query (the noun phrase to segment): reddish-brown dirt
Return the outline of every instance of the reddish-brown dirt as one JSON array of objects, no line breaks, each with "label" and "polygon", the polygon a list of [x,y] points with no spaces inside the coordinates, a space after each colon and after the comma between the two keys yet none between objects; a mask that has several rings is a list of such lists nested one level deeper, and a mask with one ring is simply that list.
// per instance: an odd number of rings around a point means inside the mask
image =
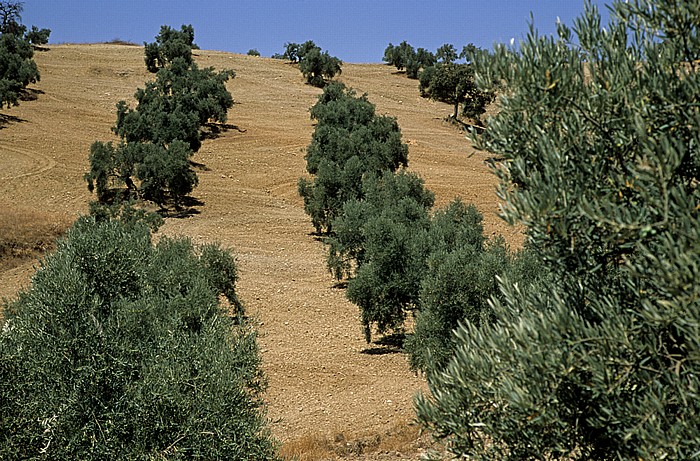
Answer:
[{"label": "reddish-brown dirt", "polygon": [[[417,453],[398,455],[394,452],[416,451],[423,443],[415,442],[417,431],[406,426],[413,418],[412,396],[425,388],[424,380],[409,370],[405,355],[364,341],[356,306],[348,302],[325,268],[325,246],[314,237],[295,184],[305,173],[304,152],[314,128],[308,112],[321,90],[305,85],[297,68],[283,61],[208,51],[196,51],[199,65],[234,69],[238,75],[227,84],[237,104],[228,112],[231,129],[205,141],[193,160],[203,165],[193,197],[202,202],[187,218],[168,218],[160,234],[190,236],[196,243],[218,241],[236,253],[240,268],[239,295],[259,324],[261,350],[269,385],[267,396],[272,430],[288,454],[308,458],[354,457],[359,451],[379,450],[372,459],[414,459]],[[104,44],[51,46],[51,50],[35,54],[42,80],[31,88],[37,98],[1,112],[7,116],[0,119],[0,213],[17,213],[24,209],[53,220],[71,220],[87,210],[87,203],[93,199],[84,182],[90,143],[114,139],[110,129],[115,120],[115,105],[120,99],[133,103],[133,92],[153,76],[145,70],[142,48]],[[369,97],[379,113],[396,116],[409,149],[409,168],[421,175],[441,206],[456,197],[476,204],[484,215],[487,234],[500,233],[516,245],[520,235],[497,218],[496,181],[484,161],[489,154],[475,151],[462,132],[442,120],[452,110],[449,106],[420,98],[416,81],[395,73],[395,69],[381,64],[344,65],[340,80]],[[0,273],[0,297],[12,297],[22,286],[26,286],[37,262],[31,261]],[[329,454],[310,455],[321,444]]]}]

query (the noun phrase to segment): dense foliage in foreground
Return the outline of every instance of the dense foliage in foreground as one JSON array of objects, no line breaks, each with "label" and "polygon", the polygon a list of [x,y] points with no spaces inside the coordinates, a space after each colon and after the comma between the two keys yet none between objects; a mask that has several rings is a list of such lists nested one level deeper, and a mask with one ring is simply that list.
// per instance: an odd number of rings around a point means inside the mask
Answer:
[{"label": "dense foliage in foreground", "polygon": [[457,352],[443,371],[429,375],[431,394],[417,400],[418,417],[460,457],[488,460],[544,459],[583,460],[696,459],[700,454],[700,286],[696,280],[700,269],[700,155],[700,113],[697,102],[700,98],[700,41],[697,2],[641,0],[615,3],[613,19],[603,29],[597,9],[590,4],[571,30],[560,23],[557,38],[541,37],[534,30],[516,51],[502,46],[476,60],[483,82],[503,80],[505,90],[500,109],[476,144],[505,159],[498,170],[506,220],[526,226],[529,246],[550,271],[549,283],[526,287],[503,278],[498,299],[492,299],[492,321],[479,323],[468,318],[457,331]]},{"label": "dense foliage in foreground", "polygon": [[[214,244],[195,248],[189,240],[164,237],[154,246],[147,226],[134,214],[113,220],[108,213],[101,213],[99,219],[88,217],[79,219],[55,252],[42,263],[30,286],[7,308],[0,338],[0,459],[104,460],[197,459],[274,459],[274,445],[266,429],[261,397],[264,385],[256,343],[256,334],[237,313],[240,306],[235,294],[236,268],[232,256]],[[227,306],[220,305],[220,299],[226,299]]]}]

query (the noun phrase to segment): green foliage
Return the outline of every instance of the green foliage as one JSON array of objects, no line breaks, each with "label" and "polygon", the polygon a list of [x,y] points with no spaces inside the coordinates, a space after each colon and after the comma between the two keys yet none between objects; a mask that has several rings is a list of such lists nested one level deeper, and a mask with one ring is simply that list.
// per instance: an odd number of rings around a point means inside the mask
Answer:
[{"label": "green foliage", "polygon": [[443,210],[439,210],[434,214],[431,224],[431,233],[428,240],[431,249],[419,296],[420,310],[416,315],[413,335],[408,337],[405,346],[412,369],[429,374],[443,371],[455,354],[456,344],[453,332],[463,321],[479,327],[492,321],[493,315],[489,302],[502,297],[498,281],[504,279],[517,284],[523,289],[529,289],[546,281],[546,270],[541,262],[532,251],[522,250],[514,253],[509,250],[500,236],[486,240],[483,234],[481,216],[472,205],[467,207],[459,201],[454,201]]},{"label": "green foliage", "polygon": [[257,57],[261,56],[260,52],[258,50],[254,49],[250,49],[247,53],[248,56],[253,56]]},{"label": "green foliage", "polygon": [[296,50],[297,60],[300,62],[305,58],[307,54],[313,50],[321,50],[321,48],[315,44],[311,39],[299,45],[293,43],[292,46],[296,46]]},{"label": "green foliage", "polygon": [[335,75],[339,75],[342,70],[342,61],[336,57],[330,56],[328,52],[324,51],[312,41],[309,40],[301,44],[295,43],[285,43],[285,50],[283,54],[276,54],[271,57],[281,59],[286,59],[293,63],[299,63],[299,68],[308,84],[321,88],[325,86]]},{"label": "green foliage", "polygon": [[308,84],[318,87],[322,87],[326,85],[328,80],[341,73],[342,61],[336,57],[330,56],[326,50],[322,52],[320,48],[314,47],[302,54],[302,51],[299,52],[300,59],[299,64],[299,68],[306,79]]},{"label": "green foliage", "polygon": [[17,36],[21,36],[25,32],[26,28],[21,23],[21,14],[23,10],[23,2],[12,0],[2,0],[0,3],[0,34],[8,34]]},{"label": "green foliage", "polygon": [[402,170],[395,174],[386,174],[381,177],[369,175],[363,179],[360,198],[348,200],[343,206],[342,212],[333,222],[334,233],[328,239],[329,249],[328,268],[337,280],[353,277],[365,261],[366,257],[373,258],[367,254],[367,234],[365,228],[375,218],[395,219],[400,224],[411,225],[415,220],[419,227],[424,227],[428,211],[434,202],[434,194],[425,188],[423,180],[414,174]]},{"label": "green foliage", "polygon": [[[21,24],[22,2],[10,1],[0,1],[0,109],[17,105],[21,95],[27,86],[40,80],[40,76],[37,66],[33,59],[33,38],[41,38],[34,33],[37,27],[33,27],[31,35],[23,36],[26,30],[25,26]],[[47,28],[37,32],[42,38],[44,34],[47,40],[50,32]]]},{"label": "green foliage", "polygon": [[163,218],[159,214],[147,211],[137,207],[135,201],[127,201],[106,205],[94,201],[89,203],[89,213],[97,223],[107,222],[115,220],[119,220],[125,227],[132,227],[138,224],[145,224],[152,232],[156,232],[160,228],[164,222]]},{"label": "green foliage", "polygon": [[[153,201],[162,206],[171,200],[176,204],[196,186],[198,179],[189,162],[192,152],[187,144],[176,139],[166,147],[148,142],[122,142],[115,146],[111,143],[96,142],[91,146],[90,161],[90,170],[85,176],[90,192],[95,191],[99,201],[108,202],[113,193],[109,186],[115,183],[126,185],[129,191],[138,192],[144,199]],[[140,181],[138,186],[134,183],[133,179]]]},{"label": "green foliage", "polygon": [[197,49],[197,45],[194,42],[194,28],[190,25],[182,25],[180,31],[178,31],[164,24],[156,37],[156,41],[152,43],[144,43],[145,49],[145,63],[148,70],[153,73],[172,64],[176,58],[180,58],[188,65],[193,64],[192,49]]},{"label": "green foliage", "polygon": [[456,119],[460,112],[458,108],[462,107],[461,115],[478,120],[485,111],[485,106],[494,99],[494,93],[480,90],[475,83],[474,69],[471,64],[460,64],[445,62],[426,69],[422,72],[419,78],[421,96],[451,104],[455,107],[451,118]]},{"label": "green foliage", "polygon": [[33,49],[30,43],[19,36],[8,33],[3,33],[0,37],[0,110],[5,106],[9,107],[14,105],[18,105],[19,98],[25,88],[30,84],[39,81],[40,75],[35,62],[33,60]]},{"label": "green foliage", "polygon": [[[396,174],[385,174],[381,178],[367,177],[363,184],[363,199],[345,203],[344,212],[334,223],[336,234],[330,241],[329,267],[336,276],[350,272],[351,266],[355,268],[354,275],[348,281],[347,297],[359,307],[367,341],[371,338],[371,327],[375,324],[379,333],[401,329],[407,313],[416,307],[421,278],[425,270],[426,255],[425,236],[429,223],[428,211],[434,200],[433,194],[425,189],[422,180],[413,173],[400,172]],[[350,259],[357,254],[352,265]]]},{"label": "green foliage", "polygon": [[299,56],[298,58],[298,53],[300,45],[297,43],[285,43],[285,52],[281,55],[283,59],[286,59],[292,62],[298,62]]},{"label": "green foliage", "polygon": [[419,72],[431,66],[435,65],[436,61],[436,56],[432,52],[420,47],[416,51],[415,56],[407,60],[406,71],[407,78],[415,79],[419,79]]},{"label": "green foliage", "polygon": [[[236,74],[230,70],[215,72],[213,68],[200,69],[191,59],[191,48],[195,33],[190,26],[182,26],[180,33],[164,25],[150,50],[146,49],[147,62],[155,53],[156,78],[134,94],[139,105],[132,109],[122,100],[117,105],[117,120],[113,130],[122,140],[116,147],[109,143],[96,142],[91,147],[89,172],[85,176],[90,191],[95,191],[100,201],[105,202],[111,198],[111,185],[126,185],[128,191],[136,193],[162,206],[169,201],[179,205],[183,197],[190,193],[199,181],[189,159],[201,146],[201,126],[213,121],[226,122],[227,111],[234,103],[225,83]],[[180,51],[189,46],[189,55]]]},{"label": "green foliage", "polygon": [[414,79],[418,78],[420,70],[434,65],[436,61],[435,55],[429,51],[423,48],[419,48],[416,50],[409,44],[405,40],[396,47],[390,43],[385,50],[383,60],[389,65],[394,65],[400,71],[405,69],[407,77]]},{"label": "green foliage", "polygon": [[452,63],[457,60],[458,56],[456,49],[454,45],[446,43],[437,49],[436,54],[437,61],[445,64]]},{"label": "green foliage", "polygon": [[381,175],[387,171],[395,171],[402,165],[406,166],[408,149],[401,141],[400,129],[394,118],[376,115],[372,104],[367,100],[366,95],[357,98],[354,91],[339,83],[331,83],[325,87],[317,102],[311,109],[311,117],[318,121],[306,154],[307,171],[315,177],[311,180],[304,178],[299,179],[299,193],[304,199],[305,209],[317,231],[331,233],[331,223],[337,217],[346,201],[361,197],[362,178],[366,175]]},{"label": "green foliage", "polygon": [[552,459],[583,460],[694,459],[700,445],[700,288],[696,282],[700,247],[700,192],[698,188],[700,121],[696,102],[700,96],[698,19],[696,2],[635,1],[615,3],[612,21],[602,29],[597,9],[589,4],[572,29],[559,24],[557,38],[543,37],[532,31],[517,51],[502,46],[474,60],[485,83],[500,79],[506,84],[500,112],[477,140],[479,146],[505,158],[504,168],[496,170],[502,182],[500,193],[506,202],[504,218],[527,227],[528,244],[549,269],[549,282],[530,290],[505,278],[499,298],[493,300],[492,323],[465,322],[456,332],[457,352],[442,373],[428,375],[432,396],[417,400],[418,418],[438,436],[449,440],[449,448],[456,456],[474,459]]},{"label": "green foliage", "polygon": [[233,104],[232,96],[226,88],[226,81],[236,76],[233,71],[227,70],[216,72],[211,68],[199,69],[195,63],[189,63],[177,57],[171,65],[159,70],[154,81],[147,82],[145,88],[136,90],[135,97],[138,103],[135,109],[130,109],[124,101],[117,103],[117,120],[113,131],[127,142],[151,142],[160,146],[166,146],[175,140],[187,142],[192,151],[197,151],[201,144],[201,126],[210,121],[226,122],[227,118],[227,111]]},{"label": "green foliage", "polygon": [[8,307],[0,339],[0,459],[23,459],[146,460],[157,459],[274,459],[274,445],[265,424],[261,395],[264,385],[254,331],[238,317],[231,317],[218,302],[222,295],[236,301],[234,290],[236,274],[233,258],[217,246],[194,247],[189,240],[163,237],[154,247],[147,227],[137,221],[127,225],[116,219],[80,218],[56,252],[47,258],[27,289]]},{"label": "green foliage", "polygon": [[397,47],[390,43],[385,50],[383,60],[388,65],[393,65],[400,71],[406,67],[406,63],[409,57],[413,56],[415,52],[414,48],[404,40]]},{"label": "green foliage", "polygon": [[296,63],[301,61],[307,53],[313,49],[320,49],[311,39],[301,44],[292,42],[285,43],[284,46],[285,50],[283,54],[279,54],[273,55],[273,58],[284,59],[288,60],[293,63]]},{"label": "green foliage", "polygon": [[40,45],[47,45],[51,31],[52,30],[44,28],[40,29],[33,25],[31,29],[25,35],[25,40],[35,46]]}]

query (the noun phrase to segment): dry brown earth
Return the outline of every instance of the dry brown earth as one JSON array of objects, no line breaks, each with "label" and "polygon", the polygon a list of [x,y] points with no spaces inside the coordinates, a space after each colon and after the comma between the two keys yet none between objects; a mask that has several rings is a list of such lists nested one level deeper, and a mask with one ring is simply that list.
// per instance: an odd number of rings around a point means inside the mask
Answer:
[{"label": "dry brown earth", "polygon": [[[304,150],[314,129],[308,112],[321,90],[305,85],[297,68],[282,61],[209,51],[196,51],[199,65],[234,69],[238,76],[227,85],[237,104],[229,111],[229,123],[237,127],[204,142],[194,161],[203,164],[193,196],[202,202],[188,218],[169,218],[160,233],[189,236],[196,242],[218,241],[236,253],[240,269],[239,294],[260,325],[262,356],[269,381],[268,400],[272,431],[284,443],[287,453],[320,451],[354,454],[364,446],[380,451],[372,459],[410,459],[418,455],[397,455],[395,451],[417,450],[416,431],[405,428],[413,416],[412,397],[426,385],[408,369],[405,356],[364,342],[356,307],[347,301],[325,268],[324,246],[311,235],[312,227],[296,190],[297,179],[305,173]],[[44,219],[70,220],[86,210],[91,197],[81,176],[87,171],[89,146],[94,140],[112,140],[110,129],[115,119],[115,103],[123,99],[131,103],[134,91],[152,77],[145,69],[141,47],[102,44],[52,46],[50,51],[36,53],[35,59],[41,71],[41,82],[33,86],[37,99],[5,111],[0,126],[0,212],[7,216],[27,209]],[[416,81],[394,73],[392,68],[377,64],[345,64],[340,80],[362,93],[366,92],[380,114],[396,116],[409,149],[410,169],[421,174],[441,205],[458,196],[477,205],[485,216],[487,234],[500,233],[516,245],[521,237],[496,217],[495,181],[484,162],[488,154],[474,151],[464,134],[441,119],[451,111],[449,106],[419,98]],[[0,273],[0,297],[10,297],[27,284],[36,262],[30,262]]]}]

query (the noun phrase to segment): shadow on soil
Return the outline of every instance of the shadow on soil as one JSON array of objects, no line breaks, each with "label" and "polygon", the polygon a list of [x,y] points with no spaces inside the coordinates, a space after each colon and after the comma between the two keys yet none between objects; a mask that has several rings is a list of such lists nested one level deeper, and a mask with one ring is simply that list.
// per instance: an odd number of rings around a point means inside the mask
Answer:
[{"label": "shadow on soil", "polygon": [[0,129],[4,128],[8,125],[16,123],[23,123],[28,121],[26,120],[15,116],[4,114],[0,114]]},{"label": "shadow on soil", "polygon": [[198,208],[206,204],[201,200],[187,195],[176,208],[162,210],[158,213],[164,218],[187,218],[202,213]]},{"label": "shadow on soil", "polygon": [[403,352],[403,346],[406,336],[404,333],[396,333],[392,334],[386,335],[372,342],[372,347],[365,348],[361,352],[362,354],[371,355],[380,355],[400,353]]},{"label": "shadow on soil", "polygon": [[33,101],[38,99],[38,95],[42,95],[46,93],[44,91],[30,88],[25,88],[21,93],[19,99],[22,101]]},{"label": "shadow on soil", "polygon": [[204,125],[206,129],[201,136],[202,140],[215,139],[219,137],[224,133],[230,130],[235,130],[242,134],[248,131],[243,129],[236,125],[224,123],[211,123],[211,122]]},{"label": "shadow on soil", "polygon": [[212,170],[203,163],[200,163],[190,160],[189,163],[192,168],[202,171],[210,171]]}]

